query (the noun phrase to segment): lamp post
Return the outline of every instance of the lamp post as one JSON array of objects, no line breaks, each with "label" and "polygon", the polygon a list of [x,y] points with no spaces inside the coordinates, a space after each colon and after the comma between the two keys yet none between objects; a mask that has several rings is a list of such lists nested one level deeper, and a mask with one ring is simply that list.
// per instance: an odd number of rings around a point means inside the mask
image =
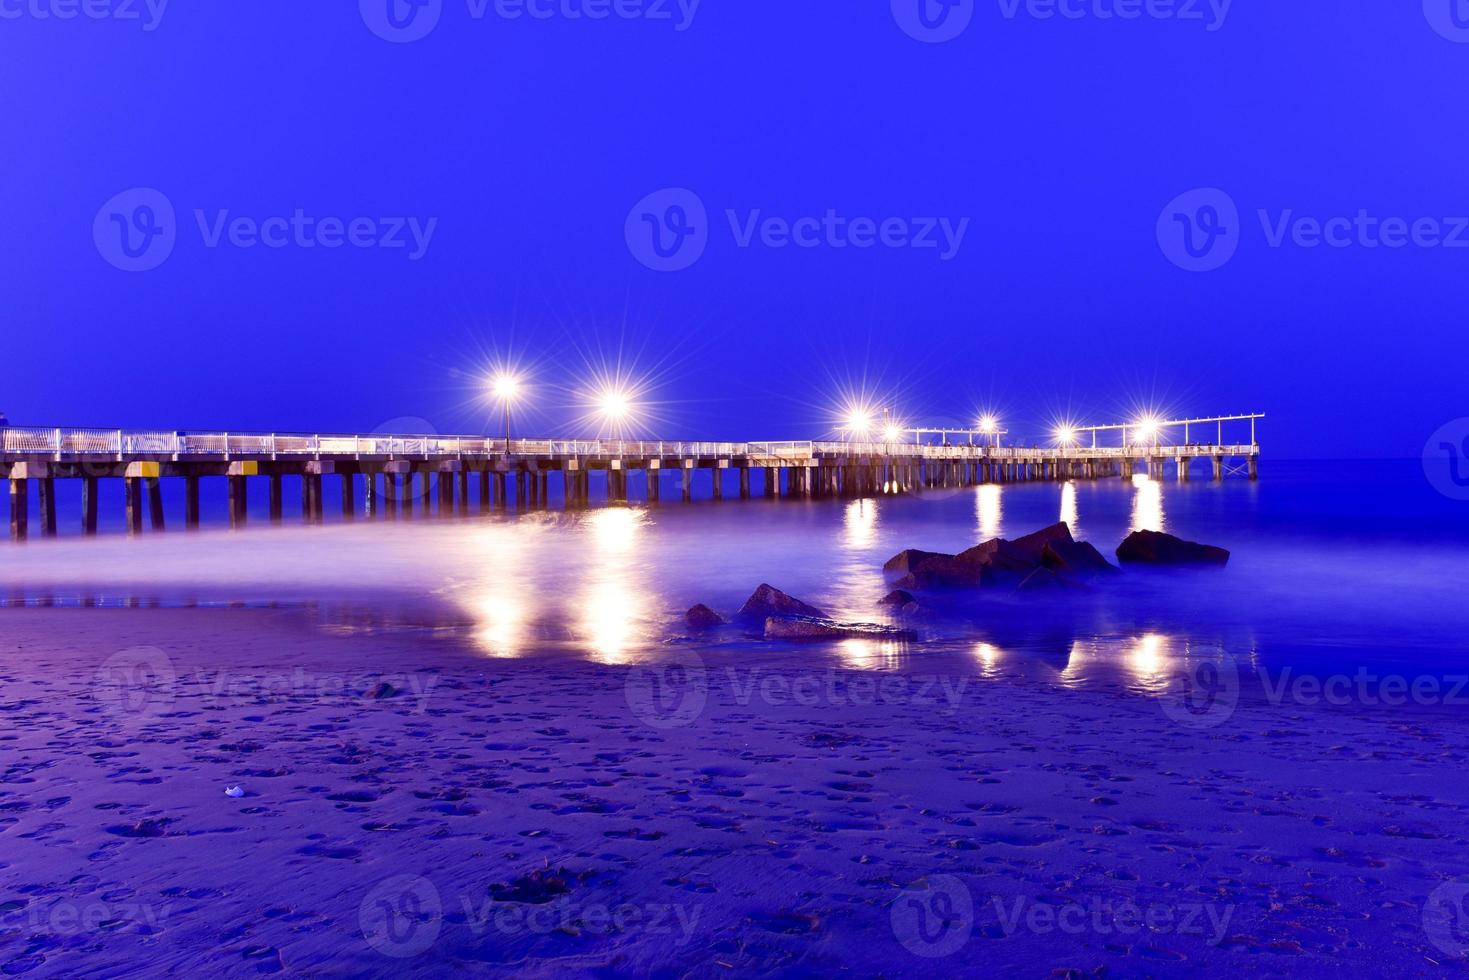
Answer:
[{"label": "lamp post", "polygon": [[503,403],[505,442],[505,455],[509,457],[511,450],[510,411],[512,402],[518,394],[520,387],[519,379],[511,375],[503,374],[495,378],[494,387],[495,396]]}]

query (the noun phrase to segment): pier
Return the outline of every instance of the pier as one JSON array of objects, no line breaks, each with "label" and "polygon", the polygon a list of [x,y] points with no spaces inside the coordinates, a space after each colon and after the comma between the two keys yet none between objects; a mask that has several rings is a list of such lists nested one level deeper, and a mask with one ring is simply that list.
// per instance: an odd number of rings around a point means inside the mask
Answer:
[{"label": "pier", "polygon": [[[882,441],[693,442],[505,439],[475,436],[325,435],[165,432],[61,428],[0,427],[0,476],[8,485],[10,538],[58,535],[57,480],[81,481],[80,532],[97,534],[100,480],[122,480],[125,526],[129,534],[164,530],[167,522],[160,481],[183,480],[183,528],[199,525],[201,481],[225,480],[230,527],[246,526],[250,494],[265,492],[271,524],[286,520],[286,478],[299,485],[299,505],[288,508],[310,525],[325,521],[324,482],[340,480],[342,519],[409,519],[550,506],[553,476],[565,508],[591,506],[595,473],[609,503],[629,502],[629,474],[641,472],[647,503],[662,502],[665,489],[687,503],[694,499],[696,481],[715,500],[761,497],[784,499],[851,498],[984,484],[1114,478],[1193,479],[1196,464],[1208,466],[1200,475],[1218,481],[1234,476],[1258,479],[1257,414],[1147,423],[1149,438],[1137,439],[1139,424],[1068,429],[1060,446],[1003,446],[983,430],[945,432],[940,444],[923,443],[923,430],[903,429],[902,438]],[[1249,421],[1249,443],[1224,443],[1223,424]],[[1183,427],[1184,441],[1165,446],[1157,436]],[[1099,445],[1100,434],[1121,430],[1121,445]],[[1192,441],[1200,431],[1217,441]],[[1076,445],[1089,434],[1092,446]]]}]

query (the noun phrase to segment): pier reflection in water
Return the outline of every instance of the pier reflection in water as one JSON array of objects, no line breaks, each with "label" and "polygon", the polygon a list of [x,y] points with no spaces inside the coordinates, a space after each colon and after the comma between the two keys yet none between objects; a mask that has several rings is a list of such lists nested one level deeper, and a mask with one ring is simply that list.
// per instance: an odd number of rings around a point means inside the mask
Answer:
[{"label": "pier reflection in water", "polygon": [[[0,565],[0,605],[302,609],[323,627],[345,635],[372,632],[460,639],[484,657],[573,656],[616,665],[663,656],[675,646],[775,651],[736,628],[692,639],[682,614],[698,602],[731,616],[760,582],[767,582],[848,622],[892,622],[891,611],[876,604],[889,588],[882,564],[905,547],[954,553],[993,536],[1016,537],[1063,519],[1108,557],[1130,529],[1149,527],[1232,548],[1236,557],[1223,572],[1162,574],[1132,569],[1089,591],[1027,597],[991,592],[959,599],[955,609],[902,621],[921,633],[917,644],[818,644],[781,653],[829,666],[898,671],[955,656],[966,670],[1000,675],[1034,663],[1038,676],[1078,681],[1113,669],[1138,691],[1157,687],[1179,661],[1206,656],[1219,645],[1238,658],[1265,650],[1277,665],[1282,657],[1382,659],[1423,657],[1464,635],[1469,615],[1456,597],[1465,548],[1442,539],[1404,540],[1395,511],[1377,513],[1372,530],[1343,535],[1343,517],[1379,500],[1356,484],[1347,494],[1305,469],[1295,482],[1185,484],[1147,479],[992,485],[859,501],[727,501],[719,506],[621,506],[566,512],[220,531],[150,537],[40,540],[12,549]],[[1383,534],[1395,534],[1397,574],[1389,581],[1374,571]],[[1381,493],[1408,501],[1401,514],[1429,513],[1420,499],[1390,485]],[[1302,576],[1303,561],[1329,547],[1334,560]],[[1452,519],[1433,512],[1436,527],[1456,527]]]}]

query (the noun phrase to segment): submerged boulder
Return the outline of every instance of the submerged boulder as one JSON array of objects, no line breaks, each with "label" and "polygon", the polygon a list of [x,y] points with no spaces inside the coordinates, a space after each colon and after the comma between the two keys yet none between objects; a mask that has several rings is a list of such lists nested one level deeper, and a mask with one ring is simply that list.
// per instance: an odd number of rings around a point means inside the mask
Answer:
[{"label": "submerged boulder", "polygon": [[692,628],[698,630],[705,630],[715,628],[726,624],[726,620],[716,612],[706,605],[698,604],[688,610],[685,617],[687,624]]},{"label": "submerged boulder", "polygon": [[767,584],[761,584],[740,609],[737,615],[741,620],[763,620],[773,616],[802,616],[820,619],[827,618],[825,613]]},{"label": "submerged boulder", "polygon": [[1041,562],[1045,547],[1050,543],[1073,544],[1074,540],[1068,523],[1063,521],[1010,542],[1012,550],[1037,564]]},{"label": "submerged boulder", "polygon": [[1051,590],[1062,587],[1066,584],[1061,577],[1049,569],[1039,566],[1023,579],[1016,587],[1017,592],[1031,592]]},{"label": "submerged boulder", "polygon": [[1041,554],[1041,566],[1059,574],[1081,578],[1088,578],[1115,573],[1119,571],[1089,542],[1048,541]]},{"label": "submerged boulder", "polygon": [[910,572],[893,583],[901,590],[921,590],[976,587],[983,584],[986,576],[986,566],[980,563],[964,560],[956,556],[934,555],[917,561]]},{"label": "submerged boulder", "polygon": [[1231,554],[1225,549],[1184,540],[1162,532],[1142,530],[1131,533],[1115,550],[1120,562],[1127,563],[1164,565],[1225,565]]},{"label": "submerged boulder", "polygon": [[891,592],[878,602],[878,606],[900,608],[908,604],[916,601],[914,596],[910,593],[904,590],[899,589]]},{"label": "submerged boulder", "polygon": [[887,561],[884,566],[884,571],[891,576],[902,576],[910,574],[919,563],[926,559],[935,558],[951,558],[955,556],[939,553],[929,552],[915,549],[907,549]]},{"label": "submerged boulder", "polygon": [[873,624],[855,623],[843,623],[820,617],[792,616],[769,617],[765,623],[765,640],[818,640],[864,638],[898,641],[914,641],[917,635],[911,630]]}]

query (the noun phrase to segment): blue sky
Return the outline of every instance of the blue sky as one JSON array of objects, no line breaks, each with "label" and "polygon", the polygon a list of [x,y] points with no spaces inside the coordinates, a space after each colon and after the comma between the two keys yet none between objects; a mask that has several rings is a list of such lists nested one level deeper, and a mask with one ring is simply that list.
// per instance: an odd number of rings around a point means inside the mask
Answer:
[{"label": "blue sky", "polygon": [[659,437],[804,438],[826,434],[841,402],[855,394],[910,421],[956,424],[993,409],[1024,439],[1043,439],[1055,421],[1113,422],[1146,410],[1183,414],[1268,411],[1261,442],[1277,456],[1415,456],[1438,426],[1463,414],[1469,205],[1461,99],[1469,73],[1469,12],[1435,0],[1345,10],[1335,2],[999,0],[771,3],[718,0],[441,0],[417,11],[401,0],[341,4],[182,5],[94,0],[90,18],[75,0],[0,0],[0,94],[7,179],[0,184],[4,359],[0,405],[14,423],[371,432],[407,417],[444,432],[499,430],[498,412],[481,397],[484,375],[508,359],[531,381],[516,429],[566,435],[595,431],[587,393],[618,374],[639,390],[643,433]]}]

